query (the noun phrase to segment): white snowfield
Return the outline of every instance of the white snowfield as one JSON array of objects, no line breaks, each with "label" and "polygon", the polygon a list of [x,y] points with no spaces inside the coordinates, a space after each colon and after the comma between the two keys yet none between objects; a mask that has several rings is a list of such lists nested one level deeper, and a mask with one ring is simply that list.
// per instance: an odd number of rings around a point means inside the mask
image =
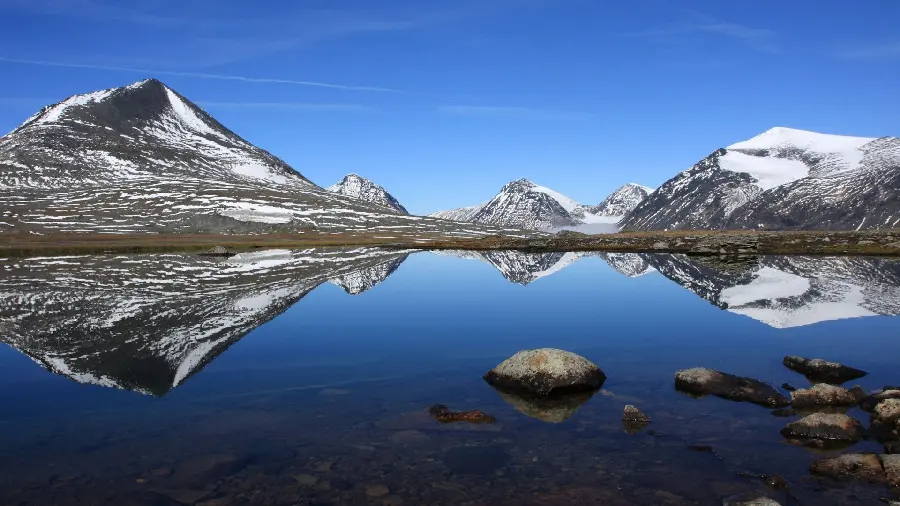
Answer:
[{"label": "white snowfield", "polygon": [[[801,151],[817,155],[824,167],[812,175],[824,176],[858,169],[863,161],[864,146],[877,139],[824,134],[782,127],[776,127],[750,139],[727,146],[728,152],[720,161],[721,168],[732,171],[748,173],[758,180],[758,186],[765,191],[797,180],[810,175],[811,167],[800,160],[781,157],[788,155],[793,151]],[[764,151],[769,154],[763,156],[754,156],[742,153],[741,151],[757,152]]]}]

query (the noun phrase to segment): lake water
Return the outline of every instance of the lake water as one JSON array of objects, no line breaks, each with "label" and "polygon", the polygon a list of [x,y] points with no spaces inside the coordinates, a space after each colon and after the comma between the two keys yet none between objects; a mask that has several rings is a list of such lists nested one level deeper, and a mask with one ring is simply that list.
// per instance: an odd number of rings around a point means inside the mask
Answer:
[{"label": "lake water", "polygon": [[[223,260],[187,255],[114,255],[0,260],[0,385],[0,505],[501,505],[721,505],[728,497],[768,495],[785,505],[879,504],[892,493],[885,487],[830,482],[809,475],[808,464],[825,453],[788,443],[778,431],[797,415],[778,416],[764,407],[709,397],[696,399],[674,391],[675,371],[700,366],[802,388],[809,382],[781,365],[784,355],[828,358],[871,373],[856,382],[868,390],[900,383],[900,276],[899,261],[859,258],[767,257],[734,260],[638,254],[404,253],[371,249],[253,252]],[[567,409],[538,411],[493,390],[481,375],[520,349],[558,347],[584,355],[602,368],[608,377],[600,392]],[[496,417],[496,424],[441,424],[426,412],[434,403],[460,410],[478,409]],[[624,405],[635,404],[654,420],[643,430],[625,430],[621,420]],[[778,491],[748,474],[783,475],[791,489]],[[865,440],[846,452],[883,452],[881,445]],[[868,415],[855,408],[848,413],[867,424]]]}]

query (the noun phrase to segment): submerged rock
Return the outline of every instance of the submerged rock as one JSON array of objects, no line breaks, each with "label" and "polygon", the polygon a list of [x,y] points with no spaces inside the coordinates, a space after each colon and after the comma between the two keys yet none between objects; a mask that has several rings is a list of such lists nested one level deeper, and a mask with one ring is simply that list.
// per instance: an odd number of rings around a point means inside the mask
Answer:
[{"label": "submerged rock", "polygon": [[645,428],[651,421],[651,419],[633,405],[626,405],[624,409],[622,419],[625,432],[631,434],[636,434]]},{"label": "submerged rock", "polygon": [[782,435],[788,438],[809,439],[819,440],[827,442],[848,442],[855,443],[862,439],[863,428],[860,422],[844,414],[835,414],[815,413],[790,423],[781,430]]},{"label": "submerged rock", "polygon": [[524,392],[532,395],[549,396],[581,391],[595,391],[600,389],[606,378],[602,370],[593,363],[583,357],[567,351],[549,348],[520,351],[484,375],[484,379],[494,387],[509,392]]},{"label": "submerged rock", "polygon": [[594,392],[577,392],[569,394],[549,397],[528,395],[526,394],[506,392],[496,389],[503,400],[511,405],[519,412],[529,417],[550,423],[560,423],[572,417],[582,405],[593,396]]},{"label": "submerged rock", "polygon": [[626,405],[623,412],[623,421],[628,422],[635,422],[648,423],[652,420],[641,411],[633,405]]},{"label": "submerged rock", "polygon": [[788,368],[805,376],[813,382],[820,382],[838,385],[851,380],[860,378],[869,374],[861,370],[850,367],[834,362],[827,361],[822,359],[812,359],[795,356],[785,356],[782,363]]},{"label": "submerged rock", "polygon": [[675,386],[677,390],[698,395],[713,395],[730,400],[749,402],[769,407],[783,407],[789,405],[790,401],[772,386],[751,378],[740,377],[705,368],[694,368],[678,371],[675,375]]},{"label": "submerged rock", "polygon": [[857,398],[848,390],[843,387],[822,383],[817,384],[810,388],[797,390],[791,393],[791,405],[795,408],[801,408],[825,406],[855,406],[858,402]]},{"label": "submerged rock", "polygon": [[818,459],[811,464],[810,470],[813,474],[841,481],[861,481],[876,484],[886,483],[886,475],[878,456],[874,454],[845,454],[834,457],[827,457]]},{"label": "submerged rock", "polygon": [[799,389],[793,386],[788,383],[783,383],[781,388],[788,392],[793,392]]},{"label": "submerged rock", "polygon": [[458,412],[451,411],[447,406],[438,404],[429,408],[429,414],[436,420],[443,423],[463,422],[476,423],[486,423],[491,424],[497,422],[494,417],[479,410],[460,411]]}]

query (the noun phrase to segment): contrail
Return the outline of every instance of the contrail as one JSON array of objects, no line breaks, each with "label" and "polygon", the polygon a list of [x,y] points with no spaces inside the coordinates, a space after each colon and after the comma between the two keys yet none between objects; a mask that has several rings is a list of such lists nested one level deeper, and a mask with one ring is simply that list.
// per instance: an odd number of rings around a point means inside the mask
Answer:
[{"label": "contrail", "polygon": [[270,78],[261,78],[233,75],[229,75],[189,72],[167,71],[111,66],[19,59],[0,57],[0,62],[28,65],[51,67],[74,68],[126,72],[140,73],[150,75],[164,75],[193,78],[234,81],[257,83],[284,84],[352,91],[373,92],[418,95],[422,94],[395,89],[376,87],[347,85],[321,82]]}]

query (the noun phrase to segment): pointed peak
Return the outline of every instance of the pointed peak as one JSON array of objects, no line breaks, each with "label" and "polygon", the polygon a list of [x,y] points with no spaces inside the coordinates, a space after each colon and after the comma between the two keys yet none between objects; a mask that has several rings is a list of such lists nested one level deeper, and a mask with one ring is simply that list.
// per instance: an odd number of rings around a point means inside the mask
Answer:
[{"label": "pointed peak", "polygon": [[516,188],[516,189],[520,188],[527,189],[533,188],[537,186],[536,184],[529,180],[524,178],[521,178],[507,183],[502,187],[501,192]]}]

